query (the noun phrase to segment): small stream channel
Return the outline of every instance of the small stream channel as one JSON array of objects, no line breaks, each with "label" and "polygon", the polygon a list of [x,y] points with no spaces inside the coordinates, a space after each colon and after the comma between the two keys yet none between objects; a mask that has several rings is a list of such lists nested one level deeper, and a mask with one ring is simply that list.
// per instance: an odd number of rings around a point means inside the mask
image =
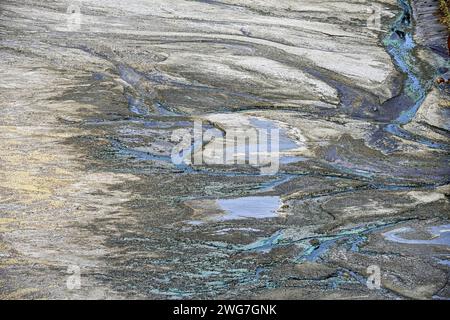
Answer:
[{"label": "small stream channel", "polygon": [[430,148],[441,149],[448,149],[449,145],[435,142],[426,138],[415,135],[402,128],[402,126],[412,121],[420,107],[424,101],[427,93],[430,89],[432,85],[432,81],[423,77],[417,66],[417,59],[415,55],[416,44],[413,38],[413,33],[412,8],[409,0],[398,0],[399,5],[402,9],[401,13],[397,18],[391,28],[391,32],[387,35],[383,41],[387,51],[391,56],[394,62],[398,68],[406,77],[403,87],[402,95],[409,105],[402,111],[393,122],[385,126],[385,130],[394,135],[407,140],[412,140],[418,143],[426,145]]}]

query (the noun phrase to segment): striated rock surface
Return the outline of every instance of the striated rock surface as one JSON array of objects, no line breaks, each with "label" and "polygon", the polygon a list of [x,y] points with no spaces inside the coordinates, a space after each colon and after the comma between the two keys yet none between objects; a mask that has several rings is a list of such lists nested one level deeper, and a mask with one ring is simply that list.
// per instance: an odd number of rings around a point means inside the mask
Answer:
[{"label": "striated rock surface", "polygon": [[412,3],[414,10],[414,17],[417,22],[416,35],[418,42],[440,53],[445,56],[449,55],[447,40],[448,42],[449,31],[447,27],[439,21],[440,13],[439,8],[440,0],[426,0],[428,1],[413,0]]},{"label": "striated rock surface", "polygon": [[[423,16],[405,0],[318,0],[128,1],[6,1],[0,4],[0,299],[61,298],[77,299],[131,298],[319,298],[387,299],[402,298],[449,299],[449,142],[448,85],[434,80],[449,71],[448,59],[434,53],[424,41],[432,15]],[[216,163],[216,147],[223,144],[227,132],[254,128],[277,129],[280,133],[280,163],[276,174],[262,174],[260,168],[243,163]],[[195,134],[194,121],[203,121],[203,132],[215,132],[202,144],[189,144],[179,152],[202,152],[207,163],[196,165],[184,160],[177,164],[172,161],[178,139]],[[381,269],[381,288],[371,291],[365,282],[373,265]],[[245,150],[244,141],[235,152]]]}]

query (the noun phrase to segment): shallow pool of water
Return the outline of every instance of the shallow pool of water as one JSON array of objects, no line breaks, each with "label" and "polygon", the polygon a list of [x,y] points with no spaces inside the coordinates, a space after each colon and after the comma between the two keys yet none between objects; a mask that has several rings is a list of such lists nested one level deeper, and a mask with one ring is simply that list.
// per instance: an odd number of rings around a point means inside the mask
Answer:
[{"label": "shallow pool of water", "polygon": [[277,217],[277,211],[281,204],[280,196],[263,196],[259,197],[255,196],[256,197],[247,197],[232,199],[225,199],[217,200],[217,203],[221,209],[226,213],[218,218],[219,221],[235,220],[240,219],[256,218],[256,219]]},{"label": "shallow pool of water", "polygon": [[430,235],[430,239],[426,240],[422,239],[406,239],[399,234],[405,234],[411,232],[415,230],[409,227],[398,228],[382,234],[386,240],[404,244],[432,245],[441,245],[450,246],[450,224],[446,224],[448,225],[435,226],[428,228]]}]

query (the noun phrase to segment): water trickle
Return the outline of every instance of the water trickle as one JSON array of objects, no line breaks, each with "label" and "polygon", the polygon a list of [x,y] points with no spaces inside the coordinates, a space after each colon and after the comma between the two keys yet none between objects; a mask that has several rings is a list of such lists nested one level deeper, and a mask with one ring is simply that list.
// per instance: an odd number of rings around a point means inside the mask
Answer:
[{"label": "water trickle", "polygon": [[[430,83],[422,80],[419,72],[415,66],[416,62],[414,54],[415,43],[412,34],[411,14],[412,10],[408,0],[398,0],[399,4],[404,11],[395,22],[392,28],[392,33],[383,40],[388,52],[400,70],[407,76],[404,85],[404,90],[402,94],[409,98],[413,103],[407,109],[402,111],[393,122],[383,129],[393,135],[409,140],[413,140],[419,143],[426,145],[431,148],[443,148],[443,146],[435,143],[424,138],[413,135],[401,127],[401,126],[410,122],[414,117],[425,99]],[[399,32],[404,36],[398,36]]]}]

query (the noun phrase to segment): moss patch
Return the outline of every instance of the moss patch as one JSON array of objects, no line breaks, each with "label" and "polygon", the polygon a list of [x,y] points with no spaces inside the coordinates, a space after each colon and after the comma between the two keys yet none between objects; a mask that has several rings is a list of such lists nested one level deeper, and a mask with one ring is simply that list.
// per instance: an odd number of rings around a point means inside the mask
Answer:
[{"label": "moss patch", "polygon": [[450,12],[449,5],[450,1],[448,0],[439,0],[439,7],[442,15],[441,22],[445,24],[447,27],[450,32]]}]

